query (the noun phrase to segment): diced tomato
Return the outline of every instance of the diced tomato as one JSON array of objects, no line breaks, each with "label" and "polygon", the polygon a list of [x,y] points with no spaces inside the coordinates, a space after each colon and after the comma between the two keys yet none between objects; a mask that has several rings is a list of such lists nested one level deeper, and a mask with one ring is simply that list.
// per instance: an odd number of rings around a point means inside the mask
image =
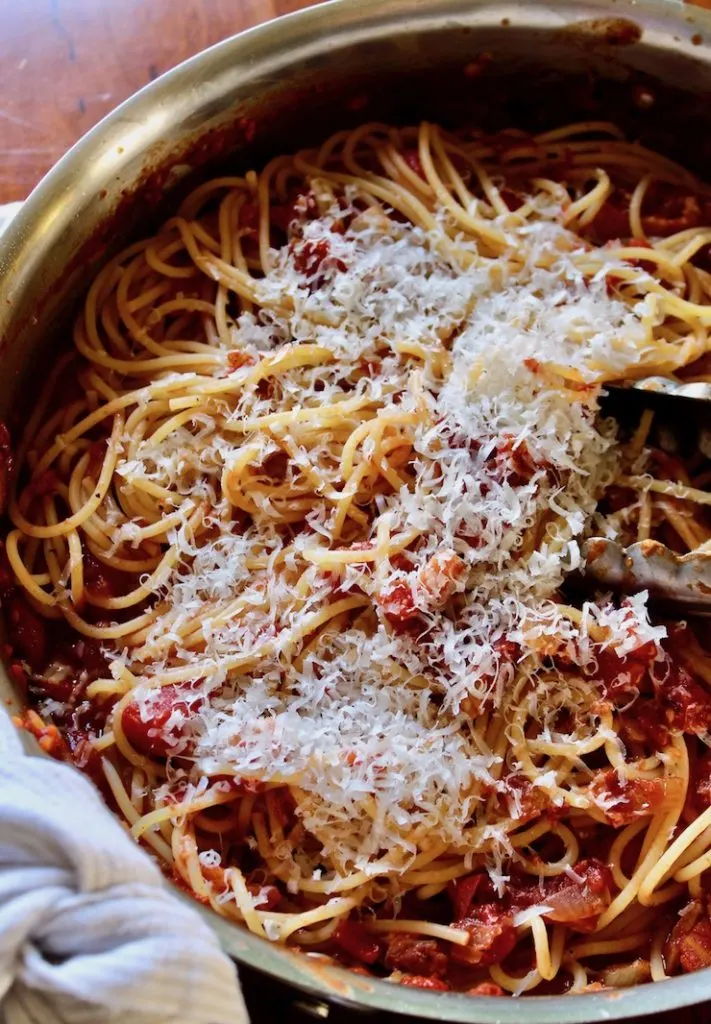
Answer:
[{"label": "diced tomato", "polygon": [[474,897],[484,878],[483,873],[477,873],[453,880],[448,884],[448,895],[452,904],[454,919],[464,919],[469,913]]},{"label": "diced tomato", "polygon": [[289,233],[292,227],[318,216],[318,205],[314,196],[311,192],[304,193],[296,191],[290,200],[282,204],[275,204],[270,207],[270,222],[285,234]]},{"label": "diced tomato", "polygon": [[550,800],[544,789],[539,786],[534,786],[526,776],[515,773],[507,776],[504,780],[509,791],[505,798],[509,813],[518,821],[524,822],[538,817],[550,807]]},{"label": "diced tomato", "polygon": [[504,434],[498,442],[493,459],[495,476],[502,482],[506,482],[512,486],[522,486],[529,483],[534,474],[541,467],[532,454],[525,440],[519,441],[512,435]]},{"label": "diced tomato", "polygon": [[289,462],[289,456],[285,451],[281,450],[270,453],[263,461],[261,467],[261,475],[269,478],[273,481],[279,483],[283,482],[287,473]]},{"label": "diced tomato", "polygon": [[467,991],[467,994],[475,996],[504,996],[504,991],[500,986],[492,982],[482,982]]},{"label": "diced tomato", "polygon": [[128,741],[134,749],[140,753],[157,757],[167,757],[172,753],[181,736],[181,727],[177,725],[166,731],[167,724],[174,711],[178,710],[188,717],[196,705],[194,697],[189,690],[168,684],[156,690],[148,705],[149,720],[143,721],[138,701],[131,700],[123,710],[121,724]]},{"label": "diced tomato", "polygon": [[4,512],[7,502],[11,478],[14,465],[10,434],[5,424],[0,421],[0,513]]},{"label": "diced tomato", "polygon": [[598,212],[590,225],[590,232],[595,240],[601,243],[629,237],[631,230],[629,216],[629,193],[622,193],[619,189],[615,189]]},{"label": "diced tomato", "polygon": [[[703,226],[711,222],[711,211],[709,202],[680,185],[662,182],[653,182],[644,198],[641,220],[645,235],[656,237],[665,237],[687,229]],[[627,190],[617,186],[606,201],[590,225],[590,233],[599,242],[628,239],[631,231],[629,212],[631,193]]]},{"label": "diced tomato", "polygon": [[650,448],[650,456],[655,467],[655,476],[676,482],[682,482],[685,476],[685,468],[681,459],[657,448]]},{"label": "diced tomato", "polygon": [[696,761],[693,766],[692,781],[693,791],[691,795],[699,809],[704,810],[711,805],[711,750],[707,749]]},{"label": "diced tomato", "polygon": [[463,578],[467,570],[467,566],[463,559],[452,550],[446,548],[434,554],[422,568],[418,575],[418,580],[421,586],[426,593],[429,606],[433,608],[442,608],[454,593],[462,589]]},{"label": "diced tomato", "polygon": [[359,922],[346,919],[339,923],[333,937],[335,942],[343,951],[356,960],[368,964],[374,964],[381,956],[381,942]]},{"label": "diced tomato", "polygon": [[5,599],[16,589],[16,582],[13,571],[10,565],[4,544],[0,540],[0,598]]},{"label": "diced tomato", "polygon": [[105,437],[95,441],[90,445],[89,452],[89,458],[86,471],[88,477],[94,479],[98,479],[106,454],[109,439]]},{"label": "diced tomato", "polygon": [[258,910],[263,911],[270,911],[275,909],[281,901],[282,895],[279,889],[274,885],[269,884],[265,885],[260,885],[253,882],[247,882],[246,886],[251,895],[255,898],[255,904]]},{"label": "diced tomato", "polygon": [[683,781],[675,777],[646,779],[638,778],[621,781],[615,769],[608,769],[597,774],[589,789],[591,796],[605,805],[605,814],[609,822],[615,827],[620,827],[642,817],[654,814],[681,799],[683,791]]},{"label": "diced tomato", "polygon": [[384,963],[390,970],[400,970],[407,973],[432,977],[439,977],[445,973],[447,966],[447,954],[441,949],[439,941],[407,933],[391,933],[387,938],[387,947]]},{"label": "diced tomato", "polygon": [[620,698],[626,703],[639,689],[658,653],[658,647],[651,640],[623,657],[607,647],[596,654],[597,669],[584,670],[586,675],[592,676],[600,683],[604,697],[614,702]]},{"label": "diced tomato", "polygon": [[454,922],[454,927],[468,931],[471,940],[467,946],[453,946],[451,956],[454,961],[480,966],[488,966],[500,962],[510,953],[516,942],[516,930],[513,925],[513,912],[501,903],[488,903],[473,906],[471,915]]},{"label": "diced tomato", "polygon": [[260,215],[259,203],[248,200],[240,206],[239,215],[239,225],[240,229],[246,230],[250,233],[255,233],[259,227]]},{"label": "diced tomato", "polygon": [[426,181],[426,176],[420,159],[418,150],[415,148],[408,148],[403,151],[402,155],[405,162],[410,169],[422,179]]},{"label": "diced tomato", "polygon": [[101,757],[93,744],[89,732],[71,726],[64,729],[64,736],[70,752],[73,763],[93,779],[98,780],[102,779]]},{"label": "diced tomato", "polygon": [[642,224],[646,234],[653,236],[665,237],[687,229],[703,226],[709,221],[709,212],[705,202],[682,186],[669,183],[653,182],[645,196],[642,215]]},{"label": "diced tomato", "polygon": [[399,980],[399,984],[410,987],[414,987],[427,990],[440,991],[449,991],[450,987],[445,981],[440,978],[414,975],[403,975]]},{"label": "diced tomato", "polygon": [[256,364],[256,357],[249,353],[238,349],[227,352],[227,362],[230,373],[245,366],[251,366]]},{"label": "diced tomato", "polygon": [[656,700],[649,700],[637,699],[629,709],[618,713],[618,718],[620,735],[626,745],[643,745],[657,751],[662,750],[669,744],[669,730],[666,724],[664,711]]},{"label": "diced tomato", "polygon": [[381,371],[382,363],[382,359],[377,357],[368,358],[362,357],[358,360],[358,369],[366,376],[372,379],[378,376]]},{"label": "diced tomato", "polygon": [[509,663],[516,664],[521,659],[522,653],[521,647],[518,643],[507,638],[502,637],[494,642],[492,646],[498,657],[500,663]]},{"label": "diced tomato", "polygon": [[111,597],[120,592],[121,587],[120,580],[116,578],[118,573],[111,571],[109,567],[100,562],[91,552],[85,552],[83,560],[84,572],[84,582],[88,591],[101,597]]},{"label": "diced tomato", "polygon": [[99,641],[93,638],[73,635],[67,643],[62,643],[55,648],[55,653],[59,662],[64,663],[76,670],[76,674],[89,681],[106,676],[109,671],[108,658]]},{"label": "diced tomato", "polygon": [[669,969],[673,971],[679,965],[684,972],[692,972],[711,965],[711,922],[703,906],[698,900],[685,907],[671,932],[665,950],[665,958]]},{"label": "diced tomato", "polygon": [[48,468],[33,477],[28,486],[28,492],[37,497],[42,497],[52,495],[57,493],[60,481],[60,478],[54,469]]},{"label": "diced tomato", "polygon": [[669,658],[666,676],[656,683],[659,698],[666,711],[666,719],[670,726],[683,732],[698,735],[708,732],[711,727],[711,694],[692,677],[691,673],[673,659]]},{"label": "diced tomato", "polygon": [[33,670],[38,671],[45,665],[47,657],[47,630],[45,621],[35,610],[21,592],[15,591],[6,596],[5,603],[9,641],[16,655],[28,662]]},{"label": "diced tomato", "polygon": [[500,190],[500,195],[509,211],[514,212],[524,205],[524,199],[511,189],[504,188]]},{"label": "diced tomato", "polygon": [[312,290],[318,289],[324,283],[326,270],[346,271],[346,265],[340,258],[331,256],[331,248],[327,238],[317,240],[306,240],[293,245],[293,258],[294,268],[301,274],[310,279],[310,286]]},{"label": "diced tomato", "polygon": [[69,749],[64,739],[54,723],[45,723],[36,712],[29,710],[12,720],[15,726],[25,730],[35,737],[42,750],[49,755],[59,760],[69,760]]},{"label": "diced tomato", "polygon": [[405,632],[422,621],[419,611],[416,606],[413,591],[411,585],[404,581],[397,581],[381,594],[376,596],[377,603],[381,607],[386,618],[396,632]]}]

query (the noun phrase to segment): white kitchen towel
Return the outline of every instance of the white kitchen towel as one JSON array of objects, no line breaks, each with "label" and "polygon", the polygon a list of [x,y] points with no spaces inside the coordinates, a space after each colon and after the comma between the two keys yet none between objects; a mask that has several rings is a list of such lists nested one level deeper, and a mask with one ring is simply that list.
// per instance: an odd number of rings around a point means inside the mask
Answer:
[{"label": "white kitchen towel", "polygon": [[[0,708],[0,1024],[249,1024],[235,966],[221,951],[215,936],[194,909],[169,892],[157,867],[110,814],[93,786],[77,770],[48,758],[26,755],[9,717]],[[0,207],[0,231],[21,204]]]},{"label": "white kitchen towel", "polygon": [[5,1024],[237,1024],[248,1022],[234,965],[220,950],[217,939],[195,911],[168,891],[158,869],[109,813],[94,788],[76,769],[51,759],[25,754],[8,716],[0,710],[0,1020]]}]

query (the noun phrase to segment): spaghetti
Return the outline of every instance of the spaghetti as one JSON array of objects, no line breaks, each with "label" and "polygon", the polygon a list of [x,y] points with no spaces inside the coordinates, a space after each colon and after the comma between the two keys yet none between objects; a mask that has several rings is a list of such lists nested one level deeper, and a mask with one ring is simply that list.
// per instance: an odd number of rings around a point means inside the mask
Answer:
[{"label": "spaghetti", "polygon": [[59,360],[17,446],[9,493],[3,598],[14,654],[13,671],[35,705],[22,720],[48,750],[87,769],[133,833],[196,898],[259,935],[411,985],[489,993],[570,991],[629,984],[711,964],[711,926],[704,890],[711,859],[711,657],[689,626],[650,621],[644,596],[570,603],[560,588],[580,563],[580,540],[595,533],[629,542],[654,536],[681,552],[710,543],[711,455],[703,438],[687,456],[676,435],[646,412],[628,437],[598,411],[605,382],[651,375],[709,377],[711,193],[680,166],[623,138],[613,125],[589,122],[531,137],[513,130],[494,135],[370,124],[332,136],[318,149],[272,160],[262,172],[211,180],[195,190],[155,236],[132,245],[97,275],[75,324],[73,351]]}]

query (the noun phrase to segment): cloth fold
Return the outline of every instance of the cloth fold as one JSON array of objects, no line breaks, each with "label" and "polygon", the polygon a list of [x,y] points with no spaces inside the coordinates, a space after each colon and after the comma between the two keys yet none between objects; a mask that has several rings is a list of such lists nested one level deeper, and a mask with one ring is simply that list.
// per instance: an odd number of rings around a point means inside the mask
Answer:
[{"label": "cloth fold", "polygon": [[109,813],[93,786],[74,768],[46,758],[27,755],[8,717],[0,710],[0,1021],[4,1024],[230,1024],[248,1024],[235,966],[220,950],[217,939],[195,911],[168,891],[157,867]]}]

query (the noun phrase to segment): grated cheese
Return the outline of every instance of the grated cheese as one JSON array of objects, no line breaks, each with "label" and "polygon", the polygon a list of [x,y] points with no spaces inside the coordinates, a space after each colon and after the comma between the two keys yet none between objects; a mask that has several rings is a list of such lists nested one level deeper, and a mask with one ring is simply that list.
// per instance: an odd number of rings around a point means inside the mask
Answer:
[{"label": "grated cheese", "polygon": [[[581,667],[593,660],[592,629],[621,657],[648,639],[658,643],[665,631],[649,624],[643,595],[619,608],[588,602],[574,622],[559,605],[558,590],[566,575],[580,565],[580,541],[590,527],[599,499],[620,469],[613,423],[597,419],[600,372],[621,376],[645,354],[651,310],[646,299],[631,306],[607,293],[606,274],[621,265],[604,250],[582,252],[578,238],[558,223],[559,208],[547,196],[525,228],[502,216],[492,222],[508,239],[506,258],[456,266],[437,251],[435,234],[385,218],[359,216],[343,230],[339,206],[304,224],[303,241],[327,241],[330,257],[316,279],[298,268],[294,246],[272,252],[272,268],[257,288],[278,310],[243,313],[232,328],[234,347],[254,358],[228,375],[234,391],[216,394],[185,424],[157,443],[145,437],[116,468],[121,479],[169,489],[195,509],[202,504],[209,538],[197,545],[185,514],[168,535],[181,556],[161,588],[156,622],[139,641],[114,658],[142,676],[183,666],[191,670],[196,695],[189,713],[175,708],[167,727],[182,726],[195,753],[194,771],[169,764],[168,787],[219,774],[293,786],[302,823],[321,842],[321,852],[289,854],[292,877],[319,878],[322,864],[339,873],[361,868],[375,875],[407,868],[424,841],[443,841],[468,857],[481,852],[499,889],[505,884],[504,861],[513,852],[503,824],[479,819],[488,794],[507,792],[501,759],[473,729],[469,702],[506,709],[518,676],[532,680],[527,709],[550,734],[554,712],[568,705],[580,711],[580,729],[599,726],[592,707],[598,691],[582,677],[564,686],[543,669],[550,643]],[[383,423],[399,423],[412,449],[405,483],[377,493],[373,529],[358,539],[373,543],[417,531],[409,568],[390,558],[346,565],[338,580],[339,594],[367,599],[316,648],[304,650],[303,629],[334,600],[332,582],[313,556],[344,546],[335,530],[343,484],[337,416],[317,429],[276,415],[289,410],[325,410],[342,404],[341,421],[356,429],[360,407]],[[414,587],[432,558],[445,550],[464,561],[463,581],[452,588],[456,614],[445,614],[418,591],[419,634],[393,632],[376,598],[397,586]],[[269,458],[288,449],[285,482],[297,489],[317,478],[306,529],[289,536],[281,526],[277,501],[262,490],[240,491],[241,466],[257,474]],[[316,345],[333,358],[282,370],[273,386],[259,386],[254,367],[286,346]],[[583,391],[555,384],[541,367],[572,367]],[[372,435],[352,455],[358,465],[373,463],[379,448]],[[536,780],[558,805],[565,800],[553,771]],[[137,542],[140,522],[116,529],[115,544]],[[501,641],[516,643],[522,652],[519,666],[501,655]],[[138,688],[143,717],[150,719],[151,691]],[[248,525],[235,522],[242,502],[252,503]],[[201,625],[198,645],[186,631],[197,616]],[[523,801],[514,791],[515,816],[523,817]],[[525,548],[532,529],[539,533],[534,549]],[[460,240],[463,248],[477,258],[475,243]],[[519,924],[547,908],[527,909]],[[418,369],[407,356],[416,345]]]}]

